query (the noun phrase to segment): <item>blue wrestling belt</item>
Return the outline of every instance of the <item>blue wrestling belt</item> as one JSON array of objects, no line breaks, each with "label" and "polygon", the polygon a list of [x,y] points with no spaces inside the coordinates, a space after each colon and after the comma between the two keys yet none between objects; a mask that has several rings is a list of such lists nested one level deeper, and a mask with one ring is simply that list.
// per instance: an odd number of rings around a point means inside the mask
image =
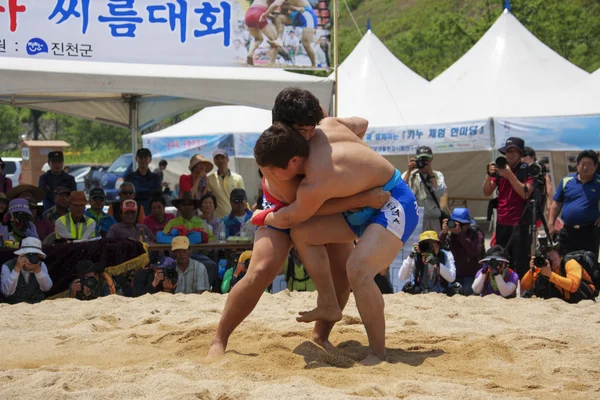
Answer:
[{"label": "blue wrestling belt", "polygon": [[[358,226],[365,224],[378,210],[370,207],[366,207],[356,212],[347,211],[343,213],[346,219],[350,224]],[[401,173],[396,169],[392,178],[383,186],[382,191],[391,191],[399,182],[402,178]]]}]

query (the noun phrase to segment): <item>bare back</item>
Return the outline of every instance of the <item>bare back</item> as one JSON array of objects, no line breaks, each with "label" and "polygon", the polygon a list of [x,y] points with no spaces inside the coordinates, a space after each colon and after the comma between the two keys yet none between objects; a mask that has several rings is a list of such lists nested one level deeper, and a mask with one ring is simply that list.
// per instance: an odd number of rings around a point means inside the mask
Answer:
[{"label": "bare back", "polygon": [[347,197],[376,187],[383,186],[392,178],[395,169],[391,163],[374,151],[344,125],[340,123],[334,118],[325,118],[318,127],[316,135],[310,140],[310,154],[305,163],[306,176],[303,182],[313,188],[323,188],[326,192],[328,198],[336,198]]}]

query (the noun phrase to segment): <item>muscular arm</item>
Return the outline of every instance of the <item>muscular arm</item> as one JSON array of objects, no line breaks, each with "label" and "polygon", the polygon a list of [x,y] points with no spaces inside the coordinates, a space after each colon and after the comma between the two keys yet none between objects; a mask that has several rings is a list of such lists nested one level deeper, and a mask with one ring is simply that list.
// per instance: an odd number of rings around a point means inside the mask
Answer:
[{"label": "muscular arm", "polygon": [[354,133],[360,138],[362,139],[365,134],[369,124],[367,120],[359,117],[351,117],[349,118],[335,118],[337,122],[345,126]]},{"label": "muscular arm", "polygon": [[268,8],[266,12],[263,14],[268,15],[273,12],[274,12],[276,8],[282,5],[286,0],[275,0]]},{"label": "muscular arm", "polygon": [[[326,201],[317,211],[314,215],[330,215],[340,213],[351,210],[367,207],[380,208],[385,202],[389,198],[390,192],[385,192],[379,187],[379,194],[373,190],[370,190],[356,194],[355,195],[343,198],[333,198]],[[373,204],[377,202],[380,204]]]},{"label": "muscular arm", "polygon": [[282,229],[288,229],[312,217],[327,200],[326,187],[321,183],[320,185],[308,183],[304,181],[298,188],[296,199],[293,203],[286,207],[282,208],[276,212],[268,214],[264,222],[267,225]]}]

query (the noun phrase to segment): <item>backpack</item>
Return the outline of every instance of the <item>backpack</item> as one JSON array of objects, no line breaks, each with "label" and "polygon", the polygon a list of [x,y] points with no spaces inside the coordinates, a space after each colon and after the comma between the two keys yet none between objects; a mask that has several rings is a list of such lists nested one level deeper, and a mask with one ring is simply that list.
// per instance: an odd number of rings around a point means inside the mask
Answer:
[{"label": "backpack", "polygon": [[584,250],[580,250],[569,253],[564,256],[564,263],[565,263],[571,260],[574,260],[580,264],[590,277],[594,286],[595,286],[594,297],[598,296],[599,292],[600,278],[600,268],[598,264],[596,256],[592,252]]},{"label": "backpack", "polygon": [[316,290],[312,280],[301,261],[290,252],[287,263],[286,276],[287,288],[291,291],[307,291],[311,292]]},{"label": "backpack", "polygon": [[224,294],[229,292],[234,285],[246,275],[251,258],[253,252],[249,250],[242,252],[236,262],[227,269],[223,277],[223,280],[221,286],[221,292]]}]

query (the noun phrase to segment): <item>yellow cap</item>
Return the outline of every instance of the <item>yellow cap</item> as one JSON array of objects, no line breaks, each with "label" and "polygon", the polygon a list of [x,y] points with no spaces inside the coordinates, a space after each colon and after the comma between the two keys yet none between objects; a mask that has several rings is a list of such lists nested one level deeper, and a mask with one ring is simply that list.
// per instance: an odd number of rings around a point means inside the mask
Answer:
[{"label": "yellow cap", "polygon": [[176,236],[172,241],[172,251],[179,250],[185,250],[189,249],[190,244],[189,239],[185,236]]},{"label": "yellow cap", "polygon": [[434,231],[430,230],[431,231],[426,231],[421,234],[419,238],[419,242],[425,241],[428,240],[434,240],[438,242],[439,242],[438,234]]}]

